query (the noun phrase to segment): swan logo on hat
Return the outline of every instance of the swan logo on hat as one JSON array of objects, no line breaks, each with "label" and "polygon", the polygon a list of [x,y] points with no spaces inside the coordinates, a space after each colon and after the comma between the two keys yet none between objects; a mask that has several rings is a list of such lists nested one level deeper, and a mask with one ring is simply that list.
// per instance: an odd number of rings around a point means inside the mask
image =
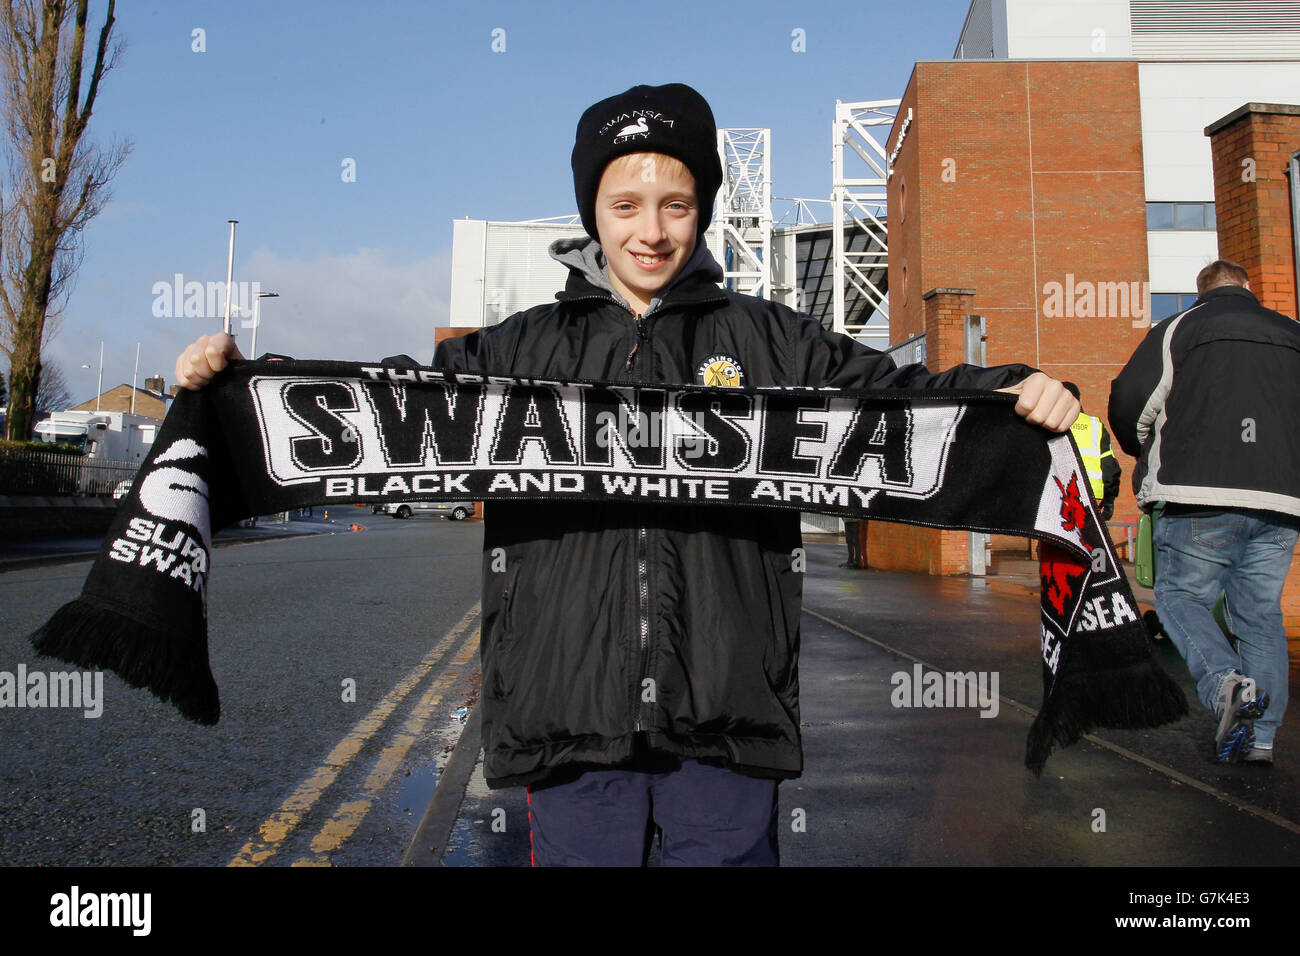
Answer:
[{"label": "swan logo on hat", "polygon": [[697,377],[703,385],[713,387],[740,387],[743,383],[743,370],[739,362],[730,356],[723,354],[718,354],[705,359],[697,369]]},{"label": "swan logo on hat", "polygon": [[639,109],[630,111],[623,111],[606,122],[597,133],[601,137],[612,129],[618,129],[612,142],[616,144],[633,141],[639,138],[648,138],[651,130],[647,120],[654,120],[671,129],[675,124],[675,120],[666,118],[663,113],[654,110]]}]

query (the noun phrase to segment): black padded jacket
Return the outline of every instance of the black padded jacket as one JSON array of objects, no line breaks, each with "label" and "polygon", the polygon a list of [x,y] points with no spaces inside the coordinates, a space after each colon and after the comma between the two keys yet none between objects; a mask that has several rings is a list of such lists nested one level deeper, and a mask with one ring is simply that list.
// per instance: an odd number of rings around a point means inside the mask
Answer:
[{"label": "black padded jacket", "polygon": [[[493,788],[539,782],[562,765],[616,765],[645,749],[720,763],[750,776],[797,777],[802,769],[797,671],[802,584],[795,553],[802,545],[798,512],[705,506],[491,502],[485,509],[482,621],[482,726],[486,779]],[[638,318],[591,265],[602,262],[588,245],[584,264],[576,243],[562,244],[572,274],[556,301],[515,314],[501,323],[440,345],[433,365],[446,370],[543,378],[678,384],[725,380],[749,386],[825,386],[873,388],[996,388],[1015,383],[1033,371],[1025,366],[958,367],[933,376],[921,364],[896,368],[891,359],[776,303],[719,289],[720,270],[702,246],[667,290]]]},{"label": "black padded jacket", "polygon": [[1138,459],[1132,480],[1138,503],[1145,509],[1160,501],[1184,505],[1257,510],[1300,517],[1300,431],[1295,410],[1300,406],[1300,323],[1261,305],[1250,290],[1231,285],[1208,290],[1187,310],[1152,327],[1112,385],[1108,412],[1112,431],[1123,450]]}]

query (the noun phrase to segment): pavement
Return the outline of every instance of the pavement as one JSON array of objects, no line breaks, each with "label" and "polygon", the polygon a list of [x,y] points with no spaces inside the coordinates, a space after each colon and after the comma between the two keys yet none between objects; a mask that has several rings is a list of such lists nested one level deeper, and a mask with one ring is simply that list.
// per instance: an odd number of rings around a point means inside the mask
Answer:
[{"label": "pavement", "polygon": [[[1027,732],[1043,696],[1038,635],[1039,580],[1036,562],[1021,555],[999,555],[988,578],[953,578],[841,568],[843,543],[829,536],[806,535],[809,563],[805,585],[800,674],[804,773],[779,787],[783,866],[889,865],[1194,867],[1246,863],[1269,866],[1300,864],[1300,760],[1284,725],[1274,766],[1215,764],[1211,756],[1215,719],[1197,700],[1186,667],[1168,640],[1153,641],[1154,656],[1186,692],[1192,714],[1176,723],[1151,730],[1101,730],[1052,755],[1040,779],[1023,766]],[[488,790],[483,777],[478,710],[475,706],[405,859],[404,865],[528,866],[528,818],[523,788]],[[986,677],[990,704],[982,707],[895,706],[897,688],[920,670],[975,672]],[[1144,609],[1154,602],[1150,590],[1134,588]],[[1293,666],[1290,682],[1294,693],[1300,669]]]}]

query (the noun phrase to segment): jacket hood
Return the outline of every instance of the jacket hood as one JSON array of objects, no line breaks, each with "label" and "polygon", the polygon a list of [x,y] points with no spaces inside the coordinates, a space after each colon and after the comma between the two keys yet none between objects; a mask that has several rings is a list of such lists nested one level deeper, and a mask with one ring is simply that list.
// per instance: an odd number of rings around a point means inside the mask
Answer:
[{"label": "jacket hood", "polygon": [[[556,295],[557,299],[566,300],[603,292],[631,311],[631,305],[609,282],[605,257],[599,242],[588,236],[555,240],[548,248],[549,255],[571,270],[564,290]],[[712,255],[702,238],[680,272],[652,299],[645,314],[656,311],[671,294],[674,299],[712,298],[724,295],[717,285],[723,278],[723,271]]]}]

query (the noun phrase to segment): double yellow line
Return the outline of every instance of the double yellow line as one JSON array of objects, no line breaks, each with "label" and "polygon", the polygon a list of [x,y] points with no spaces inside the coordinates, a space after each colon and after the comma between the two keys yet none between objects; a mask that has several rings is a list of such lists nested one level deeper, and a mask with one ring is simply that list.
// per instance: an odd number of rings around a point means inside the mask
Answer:
[{"label": "double yellow line", "polygon": [[[285,840],[298,829],[306,815],[313,809],[366,745],[384,726],[400,704],[411,694],[444,655],[466,635],[481,611],[477,602],[440,642],[375,705],[330,752],[325,759],[260,826],[256,837],[248,841],[230,862],[229,866],[255,866],[267,863],[279,853]],[[478,649],[480,630],[476,626],[443,674],[430,686],[403,725],[379,755],[357,799],[344,801],[311,841],[311,853],[294,861],[293,865],[329,865],[329,855],[351,837],[388,784],[414,742],[424,733],[432,713]]]}]

